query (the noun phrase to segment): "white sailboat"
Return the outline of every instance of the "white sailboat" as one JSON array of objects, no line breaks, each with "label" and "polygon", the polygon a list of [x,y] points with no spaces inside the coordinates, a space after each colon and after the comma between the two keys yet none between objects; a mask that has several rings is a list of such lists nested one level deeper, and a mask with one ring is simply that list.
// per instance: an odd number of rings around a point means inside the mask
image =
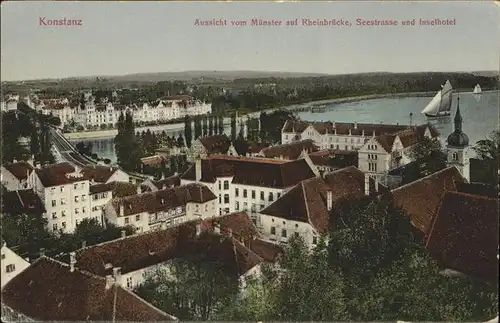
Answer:
[{"label": "white sailboat", "polygon": [[422,111],[421,113],[425,114],[428,117],[435,117],[450,116],[451,112],[452,101],[452,97],[453,89],[448,79],[442,88],[433,98],[429,103]]},{"label": "white sailboat", "polygon": [[482,90],[479,84],[476,84],[476,85],[473,90],[473,93],[476,94],[481,94],[482,92]]}]

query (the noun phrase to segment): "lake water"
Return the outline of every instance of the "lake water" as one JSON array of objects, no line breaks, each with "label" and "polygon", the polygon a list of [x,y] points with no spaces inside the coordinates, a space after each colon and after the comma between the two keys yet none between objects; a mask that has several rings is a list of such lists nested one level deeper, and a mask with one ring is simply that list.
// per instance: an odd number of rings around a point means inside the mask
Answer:
[{"label": "lake water", "polygon": [[[413,113],[412,124],[421,124],[430,121],[440,131],[442,141],[453,131],[453,117],[455,113],[457,104],[457,94],[454,94],[451,118],[436,120],[430,120],[420,113],[432,97],[386,98],[347,103],[333,104],[327,105],[327,111],[319,113],[301,112],[297,115],[304,120],[314,121],[357,122],[361,123],[410,124],[410,113]],[[463,130],[469,137],[471,145],[482,139],[486,138],[492,131],[499,129],[499,91],[488,91],[478,96],[471,93],[460,93],[460,108],[463,119]],[[92,151],[102,157],[116,161],[113,138],[96,138],[89,140],[71,140],[75,143],[82,141],[86,143],[92,143]],[[179,136],[183,131],[183,125],[164,125],[151,127],[151,130],[164,130],[170,135]],[[230,136],[230,127],[226,127],[225,132]]]}]

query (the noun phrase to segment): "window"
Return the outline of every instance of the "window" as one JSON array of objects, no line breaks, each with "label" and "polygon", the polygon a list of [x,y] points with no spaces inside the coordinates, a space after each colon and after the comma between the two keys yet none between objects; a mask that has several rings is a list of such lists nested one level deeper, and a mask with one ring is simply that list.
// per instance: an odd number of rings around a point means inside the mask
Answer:
[{"label": "window", "polygon": [[75,202],[79,202],[79,196],[75,196],[74,199]]},{"label": "window", "polygon": [[237,188],[235,188],[235,196],[238,197],[239,195],[239,189]]},{"label": "window", "polygon": [[126,284],[127,288],[132,288],[132,277],[127,277]]},{"label": "window", "polygon": [[269,194],[269,200],[271,203],[274,199],[273,193],[271,191]]},{"label": "window", "polygon": [[271,227],[271,231],[270,231],[272,235],[275,235],[276,233],[276,228],[275,227]]},{"label": "window", "polygon": [[252,190],[251,198],[254,199],[256,198],[255,190]]},{"label": "window", "polygon": [[377,164],[375,163],[369,163],[368,165],[369,171],[371,171],[376,172],[377,170]]},{"label": "window", "polygon": [[79,208],[75,208],[75,214],[79,214]]},{"label": "window", "polygon": [[55,189],[53,186],[50,190],[51,194],[54,194],[55,193]]},{"label": "window", "polygon": [[281,193],[277,193],[277,198],[279,199],[281,195]]},{"label": "window", "polygon": [[66,205],[66,199],[64,198],[62,198],[60,204],[62,205]]},{"label": "window", "polygon": [[82,207],[82,213],[85,213],[86,212],[86,208],[84,207]]},{"label": "window", "polygon": [[224,202],[225,204],[229,203],[229,194],[224,194]]},{"label": "window", "polygon": [[6,267],[6,271],[7,273],[11,273],[11,272],[15,271],[15,265],[13,264],[8,265]]},{"label": "window", "polygon": [[65,229],[66,227],[66,222],[62,222],[62,228]]},{"label": "window", "polygon": [[56,205],[56,200],[52,200],[52,207],[55,207]]},{"label": "window", "polygon": [[247,191],[245,188],[243,191],[243,197],[246,198],[247,196]]},{"label": "window", "polygon": [[94,201],[98,199],[99,198],[97,194],[95,194],[94,193],[93,198]]},{"label": "window", "polygon": [[55,224],[57,223],[53,224],[53,230],[56,231],[57,231],[57,224]]},{"label": "window", "polygon": [[63,192],[64,190],[64,186],[61,186],[60,188],[60,192]]},{"label": "window", "polygon": [[225,214],[231,213],[230,212],[230,208],[225,208],[224,210]]},{"label": "window", "polygon": [[261,191],[260,194],[260,198],[261,200],[265,200],[265,196],[264,191]]},{"label": "window", "polygon": [[140,214],[135,216],[137,217],[135,219],[136,221],[140,221]]},{"label": "window", "polygon": [[2,260],[5,259],[5,254],[1,254],[1,258]]},{"label": "window", "polygon": [[225,180],[224,183],[224,190],[228,190],[229,188],[229,181]]},{"label": "window", "polygon": [[52,212],[52,219],[57,219],[57,212]]},{"label": "window", "polygon": [[248,210],[248,206],[247,202],[244,202],[243,207],[243,211],[247,211]]},{"label": "window", "polygon": [[297,232],[294,233],[295,237],[299,237],[299,233]]},{"label": "window", "polygon": [[282,237],[285,238],[287,237],[287,231],[284,229],[282,229],[281,234]]},{"label": "window", "polygon": [[265,206],[264,204],[260,204],[260,210],[262,210],[266,207]]},{"label": "window", "polygon": [[125,221],[124,219],[125,224],[129,224],[129,217],[125,217]]},{"label": "window", "polygon": [[237,200],[235,203],[235,210],[238,211],[239,211],[239,203]]},{"label": "window", "polygon": [[77,189],[78,188],[78,184],[75,183],[74,185],[74,189]]},{"label": "window", "polygon": [[81,200],[84,201],[86,200],[85,194],[84,196],[83,194]]},{"label": "window", "polygon": [[219,194],[219,204],[223,203],[222,202],[222,196],[223,195]]},{"label": "window", "polygon": [[222,184],[220,180],[219,179],[218,184],[219,190],[223,189],[222,188]]}]

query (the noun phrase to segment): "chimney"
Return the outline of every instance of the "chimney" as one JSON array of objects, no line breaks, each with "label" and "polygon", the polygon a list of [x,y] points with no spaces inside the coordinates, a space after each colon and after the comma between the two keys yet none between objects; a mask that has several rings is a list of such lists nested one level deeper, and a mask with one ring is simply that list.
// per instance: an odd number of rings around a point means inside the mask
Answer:
[{"label": "chimney", "polygon": [[141,189],[140,185],[138,185],[136,191],[137,194],[141,194]]},{"label": "chimney", "polygon": [[113,270],[113,278],[115,282],[115,283],[120,284],[121,282],[121,267],[114,267]]},{"label": "chimney", "polygon": [[195,178],[196,182],[200,181],[202,174],[201,159],[199,158],[198,157],[195,161]]},{"label": "chimney", "polygon": [[45,255],[45,249],[44,248],[40,248],[39,252],[40,256],[40,257],[44,257]]},{"label": "chimney", "polygon": [[121,230],[121,238],[125,238],[126,236],[126,230]]},{"label": "chimney", "polygon": [[357,129],[357,122],[354,122],[354,129]]},{"label": "chimney", "polygon": [[167,187],[167,185],[165,184],[163,184],[162,188],[164,191]]},{"label": "chimney", "polygon": [[106,283],[105,288],[106,290],[110,289],[113,285],[114,284],[114,280],[112,275],[106,275]]},{"label": "chimney", "polygon": [[35,167],[38,169],[41,169],[41,163],[39,162],[37,162]]},{"label": "chimney", "polygon": [[196,236],[199,236],[201,232],[201,226],[199,222],[197,225],[196,223]]},{"label": "chimney", "polygon": [[329,212],[332,208],[333,203],[332,192],[333,191],[329,190],[327,192],[327,209]]},{"label": "chimney", "polygon": [[17,159],[15,157],[13,160],[13,163],[17,163]]},{"label": "chimney", "polygon": [[220,225],[219,223],[215,223],[214,226],[214,232],[220,234]]},{"label": "chimney", "polygon": [[124,206],[123,202],[121,203],[120,204],[120,208],[119,210],[120,216],[124,216]]},{"label": "chimney", "polygon": [[86,242],[84,239],[82,242],[82,247],[81,245],[82,250],[84,248],[86,248]]},{"label": "chimney", "polygon": [[232,229],[233,228],[228,228],[228,237],[232,237],[233,234]]},{"label": "chimney", "polygon": [[70,272],[74,272],[75,268],[76,260],[76,253],[74,252],[70,252]]},{"label": "chimney", "polygon": [[369,195],[370,193],[370,178],[368,174],[365,174],[365,186],[364,184],[365,190],[365,195]]}]

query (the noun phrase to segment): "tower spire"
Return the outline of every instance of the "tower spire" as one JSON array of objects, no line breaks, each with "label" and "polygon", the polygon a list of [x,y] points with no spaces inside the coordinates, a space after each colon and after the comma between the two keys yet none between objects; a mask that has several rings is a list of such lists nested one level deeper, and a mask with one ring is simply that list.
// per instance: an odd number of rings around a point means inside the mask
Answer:
[{"label": "tower spire", "polygon": [[459,96],[457,96],[457,110],[454,118],[454,122],[455,132],[462,132],[462,125],[463,119],[460,112],[459,101]]}]

